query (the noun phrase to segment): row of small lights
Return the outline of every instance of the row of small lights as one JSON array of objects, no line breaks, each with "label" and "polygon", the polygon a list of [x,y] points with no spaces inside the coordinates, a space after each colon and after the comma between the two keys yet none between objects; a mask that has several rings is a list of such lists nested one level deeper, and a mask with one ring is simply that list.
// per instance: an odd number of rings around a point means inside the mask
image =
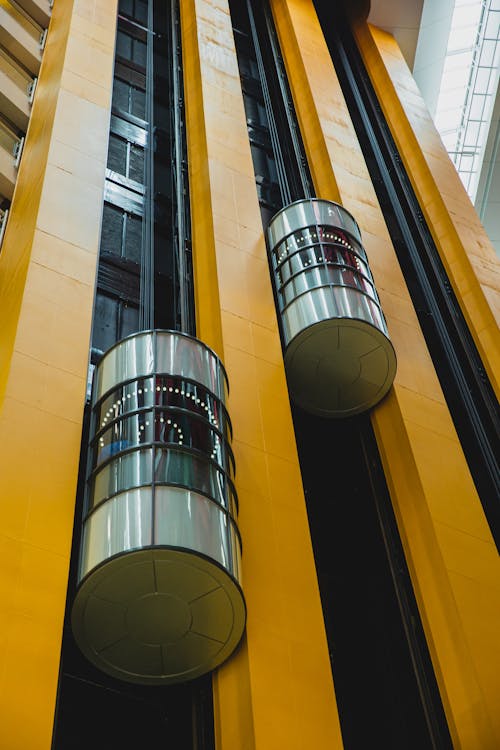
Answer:
[{"label": "row of small lights", "polygon": [[[335,263],[335,264],[331,261],[329,261],[323,257],[322,256],[318,258],[316,258],[316,262],[318,263],[322,262],[329,263],[339,266],[341,264]],[[312,258],[308,260],[304,261],[302,261],[302,266],[305,267],[310,266],[313,262]],[[361,269],[359,262],[359,261],[356,257],[355,261],[357,270],[360,271]],[[342,272],[343,272],[347,269],[341,268]]]},{"label": "row of small lights", "polygon": [[[181,428],[174,422],[170,419],[165,420],[163,416],[158,419],[161,424],[165,423],[177,430],[178,436],[178,444],[183,446],[183,434]],[[211,454],[211,459],[215,459],[220,446],[220,438],[215,434],[214,447]],[[150,424],[149,420],[145,420],[145,425],[141,425],[137,434],[137,441],[140,442],[144,432],[145,428],[149,426]],[[105,447],[104,437],[102,435],[99,440],[99,446],[101,449]]]},{"label": "row of small lights", "polygon": [[[325,257],[321,256],[314,259],[305,260],[307,261],[302,260],[302,266],[305,267],[310,266],[313,262],[320,263],[322,262],[340,267],[346,264],[342,264],[327,260]],[[355,257],[356,269],[362,273],[362,268],[357,257]],[[344,268],[341,268],[342,272],[348,270]],[[280,273],[279,269],[277,273]]]},{"label": "row of small lights", "polygon": [[[332,240],[343,245],[348,249],[353,251],[354,249],[351,244],[336,234],[326,233],[319,237],[316,232],[310,232],[305,236],[296,237],[298,236],[293,234],[293,238],[297,244],[301,242],[309,242],[313,239],[318,239],[321,241],[328,239]],[[296,244],[287,242],[286,246],[278,256],[278,263],[282,261],[284,257],[288,256],[288,250],[296,250]]]},{"label": "row of small lights", "polygon": [[[170,426],[177,430],[178,436],[178,444],[181,445],[183,444],[183,434],[181,428],[174,422],[170,419],[165,420],[164,417],[160,417],[159,420],[160,423],[165,423]],[[142,434],[145,429],[145,426],[149,426],[150,422],[146,419],[145,425],[141,425],[137,434],[137,441],[140,442],[142,437]]]},{"label": "row of small lights", "polygon": [[[153,388],[149,389],[146,387],[144,388],[140,388],[134,393],[130,393],[117,400],[108,410],[101,424],[101,428],[105,427],[108,421],[119,416],[118,411],[122,404],[133,397],[149,392],[154,393],[155,389]],[[198,405],[208,412],[208,416],[211,423],[218,428],[219,426],[218,422],[215,418],[209,406],[193,394],[187,393],[182,389],[164,386],[156,386],[156,391],[160,393],[160,391],[173,393],[190,398]]]},{"label": "row of small lights", "polygon": [[[165,420],[163,416],[159,418],[159,423],[165,423],[172,426],[173,428],[177,430],[180,445],[184,444],[183,443],[183,434],[181,428],[174,422],[170,419]],[[140,425],[139,430],[137,433],[137,439],[139,443],[145,428],[150,426],[149,420],[146,420],[144,425]],[[103,435],[101,436],[99,442],[100,448],[104,448],[105,444]]]},{"label": "row of small lights", "polygon": [[[187,393],[182,389],[164,386],[156,386],[156,393],[157,392],[168,392],[178,394],[192,399],[196,404],[201,406],[208,413],[209,421],[218,429],[219,425],[208,405],[193,394]],[[109,419],[115,419],[118,415],[118,410],[123,403],[135,396],[150,392],[154,394],[155,388],[138,388],[137,392],[128,394],[117,400],[108,410],[101,424],[101,428],[105,427]],[[174,422],[173,424],[171,419],[167,419],[165,424],[170,425],[178,431],[179,445],[183,445],[183,434],[181,428]],[[215,458],[220,445],[220,439],[216,434],[215,439],[215,445],[210,458]],[[143,432],[150,423],[146,420],[145,425],[141,425],[137,435],[137,440],[140,441]],[[101,449],[105,445],[103,436],[101,436],[99,442]],[[165,423],[165,419],[160,416],[159,423]]]}]

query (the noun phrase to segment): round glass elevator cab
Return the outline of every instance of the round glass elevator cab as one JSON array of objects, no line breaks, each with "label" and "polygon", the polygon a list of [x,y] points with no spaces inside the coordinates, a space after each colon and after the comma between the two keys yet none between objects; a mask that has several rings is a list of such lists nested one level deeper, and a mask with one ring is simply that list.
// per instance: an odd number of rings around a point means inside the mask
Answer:
[{"label": "round glass elevator cab", "polygon": [[150,331],[134,334],[112,347],[97,365],[94,376],[89,447],[89,473],[81,549],[78,588],[72,611],[72,626],[77,643],[87,658],[102,670],[120,679],[147,684],[166,684],[193,679],[217,667],[231,655],[243,635],[246,613],[240,582],[241,543],[236,522],[237,500],[233,482],[234,460],[230,445],[231,427],[226,408],[227,381],[224,369],[216,354],[195,338],[172,331]]},{"label": "round glass elevator cab", "polygon": [[290,395],[304,410],[324,417],[346,417],[366,411],[380,401],[392,385],[396,369],[396,359],[362,243],[359,227],[351,214],[338,204],[326,200],[308,199],[294,202],[274,216],[268,228],[269,251],[285,349],[284,359]]}]

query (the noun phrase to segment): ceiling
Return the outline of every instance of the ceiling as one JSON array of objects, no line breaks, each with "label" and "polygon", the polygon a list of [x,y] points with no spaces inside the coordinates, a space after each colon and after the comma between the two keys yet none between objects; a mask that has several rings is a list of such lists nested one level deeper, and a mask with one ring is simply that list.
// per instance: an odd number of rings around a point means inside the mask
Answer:
[{"label": "ceiling", "polygon": [[[397,41],[421,91],[430,113],[434,115],[437,101],[455,0],[371,0],[368,21],[373,24],[393,34]],[[498,254],[500,257],[500,98],[498,90],[482,167],[476,201],[476,208]]]}]

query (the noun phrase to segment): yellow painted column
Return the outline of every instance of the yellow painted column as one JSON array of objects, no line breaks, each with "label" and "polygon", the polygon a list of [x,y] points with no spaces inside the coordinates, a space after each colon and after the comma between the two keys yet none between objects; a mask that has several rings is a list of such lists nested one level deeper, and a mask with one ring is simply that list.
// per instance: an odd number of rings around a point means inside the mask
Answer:
[{"label": "yellow painted column", "polygon": [[304,750],[342,747],[321,607],[284,372],[280,344],[229,13],[226,0],[186,0],[181,3],[181,15],[193,233],[198,335],[223,355],[230,380],[229,408],[234,428],[234,448],[237,468],[236,479],[240,502],[239,525],[243,541],[243,584],[248,610],[247,634],[241,649],[214,677],[216,739],[218,750]]},{"label": "yellow painted column", "polygon": [[[270,0],[309,159],[314,159],[319,125],[324,143],[317,156],[324,159],[325,147],[329,161],[321,166],[321,177],[312,169],[318,196],[331,199],[335,183],[341,203],[354,214],[359,224],[399,362],[393,389],[372,414],[372,421],[453,741],[456,748],[490,750],[500,746],[500,715],[498,711],[500,693],[498,624],[500,620],[500,561],[428,352],[371,182],[311,0]],[[380,88],[381,101],[385,102],[385,89]]]},{"label": "yellow painted column", "polygon": [[[358,44],[383,109],[418,198],[424,215],[493,385],[500,394],[500,263],[434,126],[401,53],[393,37],[365,23],[354,27]],[[470,499],[460,510],[460,519],[455,508],[455,499],[444,483],[440,489],[447,499],[448,515],[436,529],[448,568],[450,582],[488,712],[492,720],[495,737],[494,744],[483,743],[480,747],[500,747],[500,688],[498,630],[500,619],[500,576],[499,559],[490,541],[478,530],[476,506]],[[442,455],[433,463],[437,472],[445,459]],[[419,434],[418,439],[422,441],[425,435]]]},{"label": "yellow painted column", "polygon": [[500,396],[500,262],[434,125],[395,39],[388,33],[364,23],[355,25],[355,32],[361,53],[393,136],[448,275],[496,393]]},{"label": "yellow painted column", "polygon": [[49,750],[51,743],[72,532],[83,409],[86,387],[89,341],[104,184],[116,20],[116,0],[55,0],[35,99],[0,259],[0,307],[3,313],[0,334],[0,613],[0,745],[7,750]]}]

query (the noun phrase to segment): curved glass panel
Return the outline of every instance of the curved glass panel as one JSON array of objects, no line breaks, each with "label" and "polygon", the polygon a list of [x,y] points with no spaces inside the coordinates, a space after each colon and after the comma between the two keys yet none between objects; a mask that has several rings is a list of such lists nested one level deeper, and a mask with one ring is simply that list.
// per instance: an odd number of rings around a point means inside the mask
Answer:
[{"label": "curved glass panel", "polygon": [[337,266],[346,269],[346,274],[348,269],[352,269],[352,272],[361,274],[368,279],[371,279],[371,274],[367,264],[352,252],[346,249],[333,246],[318,245],[307,248],[296,253],[285,260],[275,272],[278,287],[295,275],[308,268],[316,265]]},{"label": "curved glass panel", "polygon": [[[232,571],[235,554],[232,538],[237,532],[234,522],[237,510],[237,500],[232,481],[234,474],[234,459],[231,448],[231,424],[224,405],[226,378],[222,363],[210,349],[192,337],[170,331],[147,331],[128,337],[108,351],[96,368],[90,445],[91,459],[84,530],[81,576],[107,558],[129,549],[168,544],[200,552],[212,558]],[[159,525],[155,541],[151,537],[154,522]],[[165,514],[152,518],[153,506]]]},{"label": "curved glass panel", "polygon": [[229,511],[234,518],[236,517],[236,504],[232,488],[226,475],[207,460],[192,454],[158,448],[155,452],[154,479],[156,484],[175,485],[182,485],[191,488],[211,497],[218,503]]},{"label": "curved glass panel", "polygon": [[230,538],[232,554],[233,572],[234,576],[238,581],[242,586],[241,554],[242,552],[241,547],[241,543],[239,538],[231,524],[231,531]]},{"label": "curved glass panel", "polygon": [[97,466],[112,457],[131,448],[154,443],[182,446],[199,451],[218,463],[228,472],[234,473],[234,461],[228,442],[204,419],[191,416],[187,413],[176,410],[155,409],[151,411],[143,411],[116,421],[107,429],[101,432],[93,447],[93,465]]},{"label": "curved glass panel", "polygon": [[107,352],[96,368],[96,382],[93,401],[94,403],[105,393],[119,383],[139,377],[154,374],[154,355],[153,336],[151,332],[135,335],[119,343]]},{"label": "curved glass panel", "polygon": [[191,549],[211,558],[220,564],[236,577],[239,566],[233,564],[233,543],[231,537],[236,535],[227,514],[207,498],[192,491],[169,487],[157,487],[155,498],[155,529],[154,544],[164,545]]},{"label": "curved glass panel", "polygon": [[225,399],[225,378],[221,364],[214,354],[195,340],[185,336],[178,336],[157,332],[157,372],[164,372],[197,381],[222,399]]},{"label": "curved glass panel", "polygon": [[221,399],[225,398],[227,391],[225,372],[219,359],[210,349],[192,337],[168,331],[153,331],[134,335],[118,343],[107,352],[97,367],[97,376],[93,402],[95,403],[109,390],[118,383],[157,373],[167,373],[171,375],[191,379],[203,385]]},{"label": "curved glass panel", "polygon": [[152,449],[141,449],[119,456],[107,464],[98,472],[93,480],[89,506],[90,509],[106,498],[135,487],[152,484],[153,472],[153,458]]},{"label": "curved glass panel", "polygon": [[297,298],[283,311],[282,316],[283,328],[287,344],[301,331],[319,322],[332,318],[346,318],[363,320],[385,332],[386,328],[380,308],[370,298],[356,290],[348,287],[328,287],[313,290]]},{"label": "curved glass panel", "polygon": [[[329,201],[310,199],[296,202],[282,210],[273,218],[268,229],[271,259],[274,270],[274,285],[281,314],[283,330],[286,346],[301,332],[320,322],[336,318],[363,321],[377,328],[387,337],[387,329],[357,224],[351,215],[343,207]],[[326,352],[318,352],[317,356],[326,356]]]},{"label": "curved glass panel", "polygon": [[97,430],[103,428],[111,421],[129,412],[135,411],[154,404],[154,381],[152,377],[151,378],[135,380],[115,390],[107,397],[103,401],[97,413]]},{"label": "curved glass panel", "polygon": [[95,466],[115,455],[130,448],[145,444],[152,443],[154,439],[154,412],[150,411],[146,411],[137,413],[129,417],[124,418],[112,424],[110,428],[102,432],[94,447],[94,456],[93,465]]},{"label": "curved glass panel", "polygon": [[149,448],[137,450],[118,456],[98,471],[93,480],[89,500],[89,510],[106,499],[130,489],[159,484],[187,487],[209,496],[236,517],[236,499],[229,479],[223,472],[205,458],[189,453],[170,449]]},{"label": "curved glass panel", "polygon": [[114,390],[110,395],[103,400],[97,411],[97,433],[115,420],[128,413],[154,406],[186,410],[201,417],[223,433],[227,440],[231,440],[231,426],[227,413],[223,407],[221,401],[206,389],[198,384],[176,377],[158,375],[153,378],[135,380]]},{"label": "curved glass panel", "polygon": [[214,397],[207,389],[195,383],[189,382],[183,379],[165,376],[157,376],[155,380],[155,405],[167,407],[175,407],[192,412],[207,420],[216,428],[223,432],[226,438],[230,441],[230,424],[226,413],[219,399]]},{"label": "curved glass panel", "polygon": [[302,228],[317,224],[338,227],[347,231],[361,242],[361,237],[359,228],[356,221],[348,211],[341,206],[330,201],[312,199],[307,201],[301,200],[288,206],[277,214],[273,219],[268,229],[270,242],[273,247],[284,237]]},{"label": "curved glass panel", "polygon": [[281,307],[285,307],[297,297],[306,292],[312,289],[329,285],[336,287],[349,286],[356,288],[368,295],[375,301],[377,301],[376,293],[373,286],[363,276],[343,267],[322,265],[314,267],[306,270],[300,274],[296,275],[292,279],[279,289],[280,301]]},{"label": "curved glass panel", "polygon": [[229,458],[229,447],[216,431],[212,429],[205,420],[190,417],[187,413],[164,411],[158,411],[155,416],[155,441],[166,444],[173,443],[198,450],[221,465],[229,472],[232,468]]},{"label": "curved glass panel", "polygon": [[365,262],[367,262],[366,254],[362,245],[354,240],[351,236],[334,227],[307,227],[298,232],[289,236],[274,248],[272,253],[273,267],[276,268],[285,260],[297,252],[305,249],[311,246],[325,246],[328,248],[335,248],[344,249],[356,255]]},{"label": "curved glass panel", "polygon": [[85,523],[84,527],[80,576],[83,577],[98,564],[111,557],[125,551],[150,546],[152,541],[152,493],[150,488],[142,488],[123,493],[113,498],[97,508]]}]

